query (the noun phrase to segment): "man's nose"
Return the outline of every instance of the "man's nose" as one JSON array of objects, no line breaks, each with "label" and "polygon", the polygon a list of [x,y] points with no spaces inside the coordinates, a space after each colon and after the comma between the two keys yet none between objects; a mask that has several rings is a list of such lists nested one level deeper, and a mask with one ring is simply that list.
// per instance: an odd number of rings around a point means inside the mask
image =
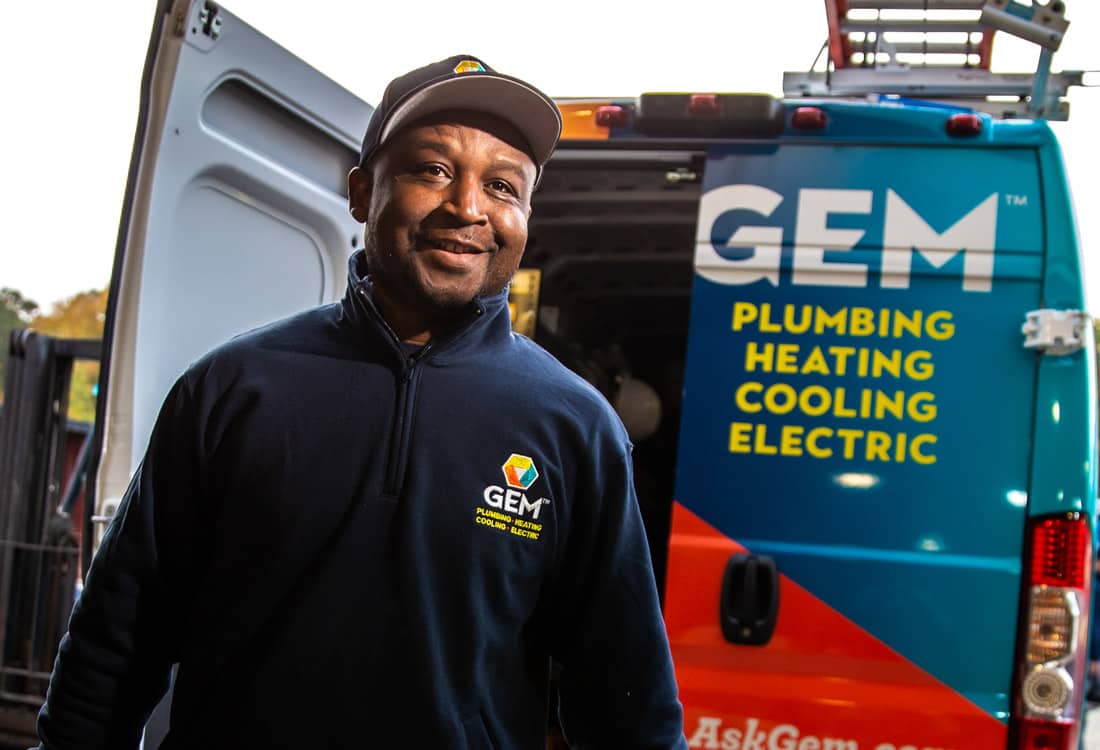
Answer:
[{"label": "man's nose", "polygon": [[467,224],[478,224],[487,222],[487,217],[483,209],[484,196],[482,192],[480,181],[473,175],[462,175],[455,178],[451,185],[450,195],[445,206],[448,211]]}]

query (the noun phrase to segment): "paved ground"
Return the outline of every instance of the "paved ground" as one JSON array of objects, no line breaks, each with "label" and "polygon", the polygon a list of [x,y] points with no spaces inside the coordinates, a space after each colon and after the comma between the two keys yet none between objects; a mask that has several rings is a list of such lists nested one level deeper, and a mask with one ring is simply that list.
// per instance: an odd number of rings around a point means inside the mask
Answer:
[{"label": "paved ground", "polygon": [[1091,709],[1087,714],[1084,746],[1084,750],[1100,750],[1100,705]]}]

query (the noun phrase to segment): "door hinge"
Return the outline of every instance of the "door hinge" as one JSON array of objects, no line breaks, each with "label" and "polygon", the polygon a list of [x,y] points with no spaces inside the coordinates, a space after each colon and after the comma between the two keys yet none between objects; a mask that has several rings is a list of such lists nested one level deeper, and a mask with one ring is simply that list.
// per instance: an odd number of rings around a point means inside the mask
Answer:
[{"label": "door hinge", "polygon": [[1086,311],[1078,310],[1039,309],[1028,312],[1021,330],[1025,337],[1024,348],[1040,350],[1043,354],[1060,355],[1071,354],[1084,348],[1087,335],[1090,335],[1091,319]]}]

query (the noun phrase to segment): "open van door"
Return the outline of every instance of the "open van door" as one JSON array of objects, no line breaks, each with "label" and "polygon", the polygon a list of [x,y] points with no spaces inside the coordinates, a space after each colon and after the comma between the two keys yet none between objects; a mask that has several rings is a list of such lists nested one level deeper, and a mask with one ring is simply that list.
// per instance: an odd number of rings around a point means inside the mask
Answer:
[{"label": "open van door", "polygon": [[[357,163],[360,140],[373,108],[210,0],[162,0],[158,5],[143,77],[140,111],[110,287],[97,418],[97,465],[93,463],[95,515],[88,518],[85,538],[97,542],[113,514],[144,451],[161,401],[179,374],[196,358],[234,335],[310,307],[339,299],[345,288],[346,258],[358,247],[360,228],[347,212],[346,174]],[[166,698],[154,713],[146,732],[146,746],[156,747],[166,730]],[[83,551],[86,570],[93,547],[90,542]]]},{"label": "open van door", "polygon": [[238,333],[312,306],[338,299],[345,287],[346,260],[359,241],[359,226],[346,212],[346,174],[358,162],[358,145],[373,108],[216,4],[205,0],[163,0],[159,3],[145,68],[140,111],[110,290],[97,422],[100,461],[95,483],[96,540],[114,511],[143,452],[160,403],[176,377],[199,355]]}]

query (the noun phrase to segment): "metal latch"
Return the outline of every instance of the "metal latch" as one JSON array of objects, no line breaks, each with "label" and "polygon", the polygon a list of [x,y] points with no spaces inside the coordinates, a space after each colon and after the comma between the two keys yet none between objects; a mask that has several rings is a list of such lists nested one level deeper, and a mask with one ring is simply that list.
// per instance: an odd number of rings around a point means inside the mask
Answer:
[{"label": "metal latch", "polygon": [[199,12],[198,20],[202,30],[202,33],[211,38],[216,40],[220,33],[222,25],[222,19],[219,15],[219,9],[216,4],[207,0]]},{"label": "metal latch", "polygon": [[1024,348],[1041,350],[1044,354],[1065,355],[1081,350],[1085,345],[1085,336],[1090,334],[1091,322],[1089,315],[1082,310],[1066,310],[1040,309],[1031,311],[1026,314],[1026,321],[1021,330],[1025,337]]}]

